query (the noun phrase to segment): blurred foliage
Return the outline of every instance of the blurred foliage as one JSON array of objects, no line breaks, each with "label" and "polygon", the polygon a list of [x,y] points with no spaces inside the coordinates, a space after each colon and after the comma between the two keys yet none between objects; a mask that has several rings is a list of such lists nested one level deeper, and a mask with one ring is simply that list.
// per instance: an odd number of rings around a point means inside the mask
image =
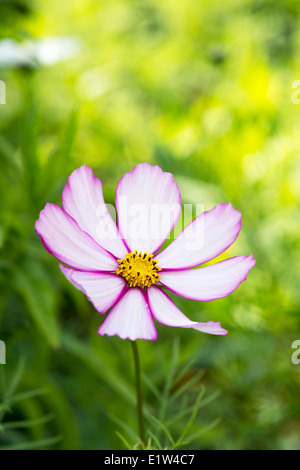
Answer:
[{"label": "blurred foliage", "polygon": [[[34,223],[47,200],[60,204],[61,191],[71,171],[82,164],[91,165],[103,182],[106,201],[113,204],[116,185],[120,177],[137,163],[145,160],[173,173],[186,203],[200,203],[209,209],[219,202],[230,202],[244,214],[241,235],[225,256],[253,253],[258,263],[238,290],[227,298],[204,304],[176,298],[176,303],[193,321],[220,321],[230,334],[223,338],[157,325],[159,336],[156,343],[140,341],[150,445],[170,447],[180,439],[185,442],[184,427],[192,440],[184,446],[199,449],[300,449],[300,367],[291,363],[291,343],[300,337],[300,237],[299,232],[300,172],[298,127],[300,108],[292,102],[292,82],[299,79],[300,9],[298,0],[200,1],[74,0],[45,2],[41,0],[0,0],[0,79],[6,82],[6,104],[0,106],[0,339],[7,343],[7,362],[0,370],[6,377],[2,382],[0,446],[26,448],[93,449],[123,448],[137,443],[133,362],[128,341],[97,336],[97,329],[102,319],[80,292],[70,286],[59,270],[55,259],[45,251],[34,231]],[[174,363],[174,337],[180,340],[180,350]],[[20,358],[27,360],[20,374]]]}]

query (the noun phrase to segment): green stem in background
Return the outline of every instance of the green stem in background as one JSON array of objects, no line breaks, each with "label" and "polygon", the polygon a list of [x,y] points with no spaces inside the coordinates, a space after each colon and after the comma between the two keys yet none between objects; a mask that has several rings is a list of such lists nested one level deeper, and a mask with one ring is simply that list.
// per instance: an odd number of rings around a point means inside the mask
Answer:
[{"label": "green stem in background", "polygon": [[133,351],[135,368],[136,376],[136,387],[137,405],[137,409],[139,425],[140,438],[143,444],[145,445],[145,432],[143,412],[143,401],[141,383],[141,373],[139,357],[138,349],[136,341],[131,341],[131,343]]}]

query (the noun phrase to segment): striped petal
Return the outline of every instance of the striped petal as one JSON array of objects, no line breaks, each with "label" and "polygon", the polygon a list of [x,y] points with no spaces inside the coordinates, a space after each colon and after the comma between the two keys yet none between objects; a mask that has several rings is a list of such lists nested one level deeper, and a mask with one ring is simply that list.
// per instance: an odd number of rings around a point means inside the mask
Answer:
[{"label": "striped petal", "polygon": [[116,335],[123,339],[129,339],[133,341],[137,339],[152,340],[157,340],[157,332],[145,298],[145,295],[141,289],[137,288],[130,288],[121,298],[117,304],[112,309],[98,330],[99,335],[105,335],[112,336]]},{"label": "striped petal", "polygon": [[125,291],[127,283],[124,279],[119,276],[113,274],[107,273],[86,272],[73,270],[60,265],[60,269],[68,280],[76,287],[84,293],[85,293],[88,299],[94,306],[97,311],[101,313],[105,313],[110,308],[118,301]]},{"label": "striped petal", "polygon": [[187,318],[167,295],[159,287],[152,286],[147,290],[148,302],[149,307],[154,318],[161,323],[168,326],[186,328],[192,328],[202,332],[217,335],[225,335],[229,332],[222,328],[219,322],[217,323],[210,321],[206,323],[192,321]]},{"label": "striped petal", "polygon": [[250,257],[242,256],[234,257],[206,267],[196,269],[172,271],[161,271],[160,276],[160,280],[161,284],[182,297],[202,301],[206,301],[218,299],[226,296],[233,292],[247,277],[249,270],[256,264],[252,254]]},{"label": "striped petal", "polygon": [[239,233],[241,226],[241,213],[234,209],[232,204],[220,204],[211,210],[202,214],[193,220],[171,244],[157,256],[159,262],[159,266],[163,269],[184,269],[198,266],[216,257],[225,251],[236,239]]},{"label": "striped petal", "polygon": [[152,166],[146,163],[140,163],[133,170],[125,174],[118,184],[116,192],[116,204],[118,215],[118,224],[121,235],[125,240],[127,245],[131,251],[137,250],[143,252],[155,253],[160,247],[173,229],[179,217],[181,209],[181,196],[177,185],[174,181],[172,174],[163,172],[158,166]]},{"label": "striped petal", "polygon": [[73,218],[76,220],[80,228],[87,233],[101,246],[112,253],[117,257],[125,257],[127,250],[120,236],[118,229],[110,214],[104,201],[101,181],[94,175],[92,169],[84,165],[73,172],[70,176],[62,194],[62,202],[64,210]]},{"label": "striped petal", "polygon": [[118,264],[114,256],[105,250],[100,246],[86,233],[81,230],[75,220],[71,217],[60,207],[54,204],[47,203],[45,207],[41,212],[39,218],[35,224],[36,231],[46,249],[59,260],[69,266],[79,270],[90,271],[111,271],[117,268]]}]

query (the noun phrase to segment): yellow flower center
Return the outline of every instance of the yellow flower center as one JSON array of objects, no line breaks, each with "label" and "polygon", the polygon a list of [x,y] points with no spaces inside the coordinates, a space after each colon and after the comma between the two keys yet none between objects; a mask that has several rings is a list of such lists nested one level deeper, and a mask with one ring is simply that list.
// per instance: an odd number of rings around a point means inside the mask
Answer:
[{"label": "yellow flower center", "polygon": [[125,258],[118,260],[119,268],[116,272],[116,274],[120,275],[126,279],[128,283],[129,287],[149,287],[153,284],[157,283],[160,278],[160,274],[157,272],[161,270],[158,265],[156,260],[153,259],[153,254],[139,252],[136,250],[133,252],[127,253]]}]

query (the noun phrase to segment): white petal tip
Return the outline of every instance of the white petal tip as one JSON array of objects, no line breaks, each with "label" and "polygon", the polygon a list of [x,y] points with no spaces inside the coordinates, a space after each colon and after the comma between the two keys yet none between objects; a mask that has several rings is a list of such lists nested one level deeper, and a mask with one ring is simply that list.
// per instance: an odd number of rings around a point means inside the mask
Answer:
[{"label": "white petal tip", "polygon": [[129,341],[143,340],[156,341],[158,336],[157,334],[152,336],[147,337],[145,336],[139,336],[127,335],[127,336],[116,333],[111,333],[111,334],[105,331],[101,331],[101,325],[97,332],[100,336],[105,336],[105,335],[109,337],[116,336],[123,340],[131,340]]}]

